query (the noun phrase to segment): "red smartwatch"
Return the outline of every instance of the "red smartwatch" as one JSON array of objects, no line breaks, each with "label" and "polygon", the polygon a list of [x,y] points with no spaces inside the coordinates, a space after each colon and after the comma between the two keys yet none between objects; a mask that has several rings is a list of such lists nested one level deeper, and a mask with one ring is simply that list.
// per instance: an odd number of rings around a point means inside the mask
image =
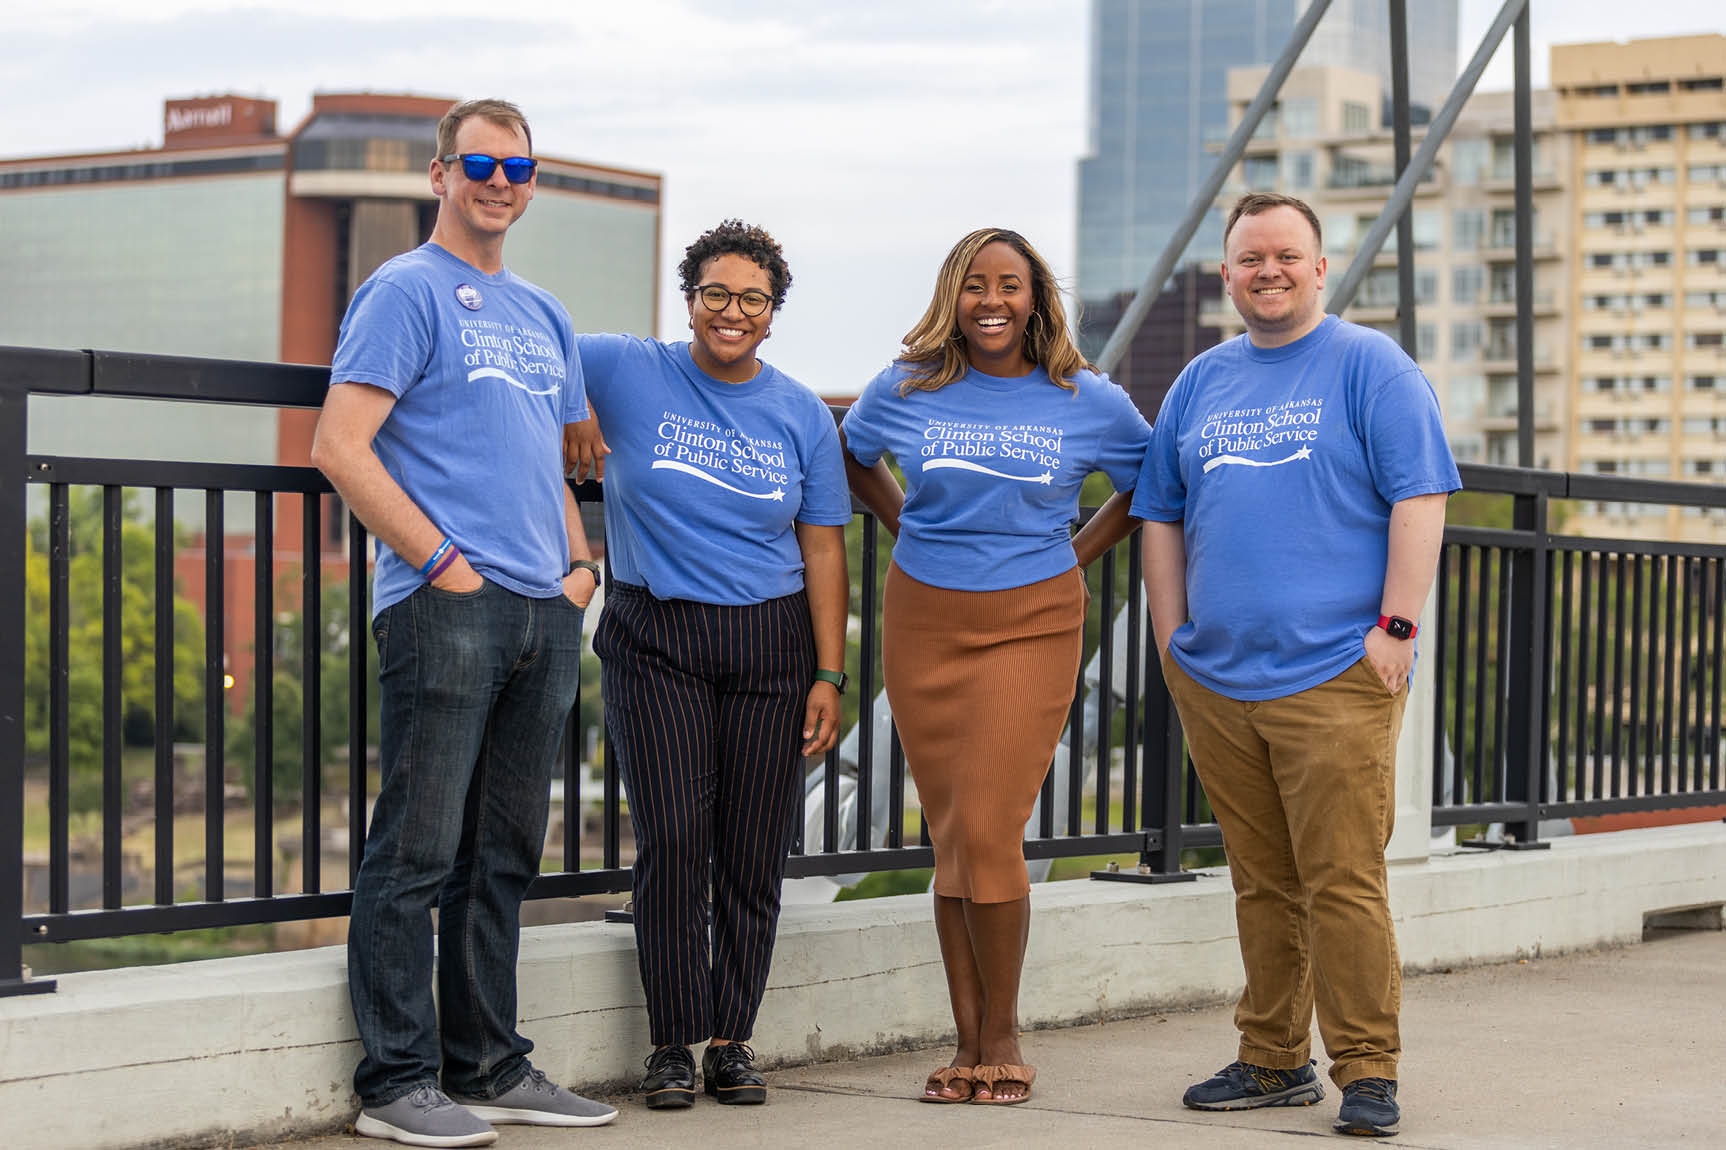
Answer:
[{"label": "red smartwatch", "polygon": [[1405,641],[1411,639],[1416,635],[1418,628],[1414,622],[1399,616],[1380,616],[1376,625],[1386,631],[1392,638]]}]

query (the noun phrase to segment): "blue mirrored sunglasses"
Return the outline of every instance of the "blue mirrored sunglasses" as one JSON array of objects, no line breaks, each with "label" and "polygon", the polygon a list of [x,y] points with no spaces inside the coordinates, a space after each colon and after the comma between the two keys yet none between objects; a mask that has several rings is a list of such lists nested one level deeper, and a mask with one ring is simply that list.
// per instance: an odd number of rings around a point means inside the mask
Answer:
[{"label": "blue mirrored sunglasses", "polygon": [[500,158],[485,154],[470,153],[445,155],[440,161],[447,165],[456,160],[461,160],[464,173],[469,180],[476,182],[488,181],[497,167],[501,164],[506,180],[512,184],[522,184],[532,178],[537,166],[537,160],[527,157],[519,156]]}]

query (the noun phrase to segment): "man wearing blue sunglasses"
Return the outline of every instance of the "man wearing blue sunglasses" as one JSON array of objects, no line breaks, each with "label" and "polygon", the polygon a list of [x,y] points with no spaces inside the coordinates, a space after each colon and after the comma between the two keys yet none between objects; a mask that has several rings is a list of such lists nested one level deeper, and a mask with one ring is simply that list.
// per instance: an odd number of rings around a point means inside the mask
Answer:
[{"label": "man wearing blue sunglasses", "polygon": [[[441,120],[429,179],[439,204],[431,241],[382,265],[355,294],[344,319],[311,458],[377,541],[372,628],[379,649],[381,783],[353,896],[349,941],[350,994],[365,1055],[355,1074],[360,1134],[422,1147],[480,1146],[497,1140],[491,1122],[586,1127],[612,1121],[616,1109],[572,1094],[528,1063],[533,1044],[517,1032],[516,974],[520,904],[540,865],[554,760],[578,684],[583,612],[599,581],[562,466],[562,427],[589,417],[570,316],[551,295],[503,267],[504,235],[533,198],[535,168],[528,125],[514,104],[482,99],[457,105]],[[434,1007],[431,908],[439,910],[437,978],[441,1013]]]}]

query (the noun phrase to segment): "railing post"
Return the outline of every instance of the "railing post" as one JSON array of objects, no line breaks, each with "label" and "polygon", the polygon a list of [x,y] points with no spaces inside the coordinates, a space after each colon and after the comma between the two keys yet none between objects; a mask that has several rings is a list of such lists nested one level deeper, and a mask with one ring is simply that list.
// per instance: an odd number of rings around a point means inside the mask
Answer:
[{"label": "railing post", "polygon": [[[1506,739],[1506,801],[1526,803],[1525,818],[1505,821],[1506,842],[1524,850],[1549,846],[1538,842],[1539,808],[1545,775],[1545,737],[1549,701],[1547,665],[1549,661],[1547,620],[1548,498],[1544,492],[1514,498],[1514,529],[1533,533],[1526,557],[1517,556],[1512,572],[1510,633],[1506,668],[1509,674],[1509,714],[1524,717],[1523,737]],[[1514,22],[1513,48],[1515,71],[1514,114],[1515,192],[1515,271],[1518,380],[1518,467],[1534,467],[1533,402],[1534,370],[1531,81],[1529,12],[1524,3]]]},{"label": "railing post", "polygon": [[1435,749],[1435,729],[1440,725],[1437,652],[1444,639],[1436,622],[1439,615],[1437,597],[1445,592],[1440,587],[1427,603],[1419,621],[1419,633],[1422,638],[1421,658],[1409,680],[1402,727],[1396,750],[1394,830],[1385,853],[1388,862],[1423,862],[1431,853],[1433,781],[1438,765]]},{"label": "railing post", "polygon": [[[26,662],[26,580],[23,561],[0,562],[0,997],[53,991],[54,980],[29,978],[23,964],[23,828]],[[9,553],[22,556],[26,535],[27,382],[0,372],[0,538]]]},{"label": "railing post", "polygon": [[1505,740],[1506,769],[1504,801],[1525,806],[1523,818],[1505,820],[1505,849],[1545,849],[1551,844],[1538,841],[1538,831],[1545,771],[1546,726],[1549,708],[1548,669],[1548,497],[1545,492],[1514,497],[1514,529],[1532,533],[1527,553],[1505,552],[1511,563],[1509,633],[1501,647],[1508,687],[1507,714],[1521,717],[1521,724]]},{"label": "railing post", "polygon": [[1517,465],[1522,468],[1535,467],[1534,420],[1534,343],[1533,254],[1531,40],[1529,11],[1526,2],[1515,18],[1513,37],[1514,75],[1513,113],[1515,253],[1515,274],[1518,400],[1517,413]]},{"label": "railing post", "polygon": [[1161,672],[1159,653],[1153,635],[1148,635],[1143,658],[1144,712],[1141,770],[1142,794],[1139,827],[1146,832],[1147,844],[1156,833],[1157,845],[1143,850],[1137,871],[1092,871],[1094,879],[1155,884],[1196,880],[1197,874],[1180,869],[1183,832],[1181,790],[1184,779],[1185,754],[1179,719]]},{"label": "railing post", "polygon": [[[1148,826],[1161,825],[1162,835],[1159,847],[1147,853],[1146,861],[1152,872],[1169,880],[1195,877],[1181,870],[1181,853],[1183,845],[1183,791],[1186,758],[1184,741],[1179,715],[1163,677],[1156,644],[1153,640],[1147,653],[1147,717],[1160,719],[1154,736],[1148,729],[1146,745],[1155,748],[1154,759],[1158,769],[1147,773],[1145,821]],[[1150,691],[1153,674],[1155,686],[1154,703]]]},{"label": "railing post", "polygon": [[[1390,54],[1392,67],[1394,159],[1397,177],[1401,178],[1409,165],[1411,152],[1411,116],[1409,103],[1408,52],[1406,28],[1406,0],[1389,0]],[[1410,357],[1418,359],[1418,347],[1415,292],[1415,257],[1412,210],[1404,210],[1397,220],[1397,250],[1399,343]]]}]

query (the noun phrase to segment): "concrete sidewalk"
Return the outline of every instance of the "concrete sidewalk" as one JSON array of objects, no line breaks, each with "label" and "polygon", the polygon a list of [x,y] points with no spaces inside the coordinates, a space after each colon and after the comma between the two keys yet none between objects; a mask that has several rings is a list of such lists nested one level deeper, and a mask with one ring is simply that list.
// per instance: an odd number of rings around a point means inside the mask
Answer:
[{"label": "concrete sidewalk", "polygon": [[[1630,947],[1408,978],[1405,989],[1401,1147],[1453,1150],[1552,1147],[1726,1147],[1726,1130],[1718,1115],[1721,1067],[1726,1067],[1726,932],[1689,932]],[[948,1056],[940,1050],[777,1070],[768,1076],[774,1091],[765,1107],[720,1108],[703,1097],[691,1111],[649,1113],[634,1096],[611,1099],[623,1111],[613,1125],[592,1131],[500,1127],[499,1150],[562,1150],[700,1145],[705,1150],[739,1147],[845,1147],[889,1144],[953,1148],[1053,1145],[1058,1147],[1261,1148],[1314,1144],[1304,1139],[1330,1137],[1338,1091],[1314,1107],[1213,1115],[1187,1111],[1178,1104],[1183,1088],[1234,1057],[1229,1007],[1028,1034],[1024,1052],[1040,1070],[1032,1101],[1016,1107],[933,1106],[913,1100],[926,1073]],[[284,1143],[298,1150],[368,1150],[389,1144],[353,1136]]]}]

